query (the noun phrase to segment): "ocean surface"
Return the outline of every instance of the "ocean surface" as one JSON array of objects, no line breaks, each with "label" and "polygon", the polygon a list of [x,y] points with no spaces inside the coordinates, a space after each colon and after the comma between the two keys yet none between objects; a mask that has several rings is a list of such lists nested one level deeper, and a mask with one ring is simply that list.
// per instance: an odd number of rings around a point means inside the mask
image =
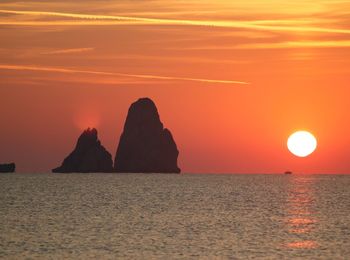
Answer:
[{"label": "ocean surface", "polygon": [[193,175],[189,174],[177,175],[147,174],[0,174],[0,259],[9,259],[184,259],[350,259],[350,175]]}]

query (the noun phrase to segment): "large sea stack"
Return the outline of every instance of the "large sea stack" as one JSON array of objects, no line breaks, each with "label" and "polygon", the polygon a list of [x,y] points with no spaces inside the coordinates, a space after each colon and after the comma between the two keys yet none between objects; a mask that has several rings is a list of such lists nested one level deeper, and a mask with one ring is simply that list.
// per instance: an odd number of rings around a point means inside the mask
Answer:
[{"label": "large sea stack", "polygon": [[99,172],[113,172],[113,163],[111,155],[101,144],[98,138],[96,129],[91,129],[89,128],[82,133],[78,140],[75,148],[73,152],[66,158],[64,160],[61,166],[56,168],[52,170],[52,172],[59,173],[69,173],[76,172],[80,173]]},{"label": "large sea stack", "polygon": [[15,163],[11,163],[7,164],[0,164],[0,173],[10,173],[15,172]]},{"label": "large sea stack", "polygon": [[116,172],[135,173],[180,173],[180,170],[177,165],[177,159],[179,153],[175,142],[170,131],[168,129],[164,128],[159,116],[157,109],[153,101],[148,98],[141,98],[130,106],[122,134],[120,138],[119,145],[116,154],[114,168]]}]

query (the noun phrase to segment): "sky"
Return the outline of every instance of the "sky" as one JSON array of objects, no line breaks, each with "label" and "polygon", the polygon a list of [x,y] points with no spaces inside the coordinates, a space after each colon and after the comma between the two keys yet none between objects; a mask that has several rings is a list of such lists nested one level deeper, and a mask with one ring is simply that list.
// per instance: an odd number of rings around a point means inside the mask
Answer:
[{"label": "sky", "polygon": [[[180,151],[178,163],[184,173],[279,173],[289,170],[300,173],[350,173],[350,88],[349,84],[350,62],[350,1],[338,0],[253,0],[247,1],[209,0],[146,0],[13,1],[1,0],[0,5],[0,162],[16,162],[18,172],[47,172],[61,164],[62,160],[73,150],[78,136],[86,127],[97,127],[101,142],[114,157],[129,105],[140,97],[150,97],[156,103],[162,122],[172,133]],[[318,140],[318,149],[310,157],[298,158],[287,150],[287,137],[297,130],[309,130]]]}]

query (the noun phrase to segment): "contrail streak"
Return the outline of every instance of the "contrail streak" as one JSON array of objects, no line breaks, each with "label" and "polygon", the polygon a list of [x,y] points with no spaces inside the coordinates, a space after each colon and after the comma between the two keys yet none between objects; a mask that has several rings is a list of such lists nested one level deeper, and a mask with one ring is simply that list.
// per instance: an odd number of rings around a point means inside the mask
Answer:
[{"label": "contrail streak", "polygon": [[[52,16],[90,20],[85,22],[77,21],[4,21],[0,21],[0,25],[22,25],[41,26],[60,25],[64,26],[75,25],[109,25],[128,24],[127,21],[131,24],[148,24],[163,25],[196,26],[218,27],[225,28],[236,28],[260,30],[273,31],[313,32],[350,34],[350,29],[329,28],[313,26],[293,26],[293,21],[240,21],[215,21],[193,20],[164,19],[158,18],[135,17],[127,16],[105,15],[82,14],[57,12],[33,11],[5,10],[0,10],[0,13],[42,16]],[[275,22],[278,25],[270,25],[265,23]],[[292,26],[284,25],[287,22]],[[297,19],[294,24],[298,24]]]},{"label": "contrail streak", "polygon": [[66,49],[56,50],[40,53],[42,54],[45,55],[62,54],[77,53],[83,52],[92,51],[95,49],[93,48],[74,48],[70,49]]},{"label": "contrail streak", "polygon": [[115,76],[128,77],[146,79],[166,80],[187,81],[200,82],[204,83],[227,84],[237,84],[246,85],[251,84],[243,81],[225,80],[208,79],[183,77],[167,76],[152,75],[142,74],[132,74],[113,72],[94,71],[70,69],[53,67],[45,67],[30,65],[32,66],[20,65],[10,65],[0,64],[0,69],[7,70],[18,70],[41,71],[49,72],[66,73],[70,73],[91,74],[96,75]]}]

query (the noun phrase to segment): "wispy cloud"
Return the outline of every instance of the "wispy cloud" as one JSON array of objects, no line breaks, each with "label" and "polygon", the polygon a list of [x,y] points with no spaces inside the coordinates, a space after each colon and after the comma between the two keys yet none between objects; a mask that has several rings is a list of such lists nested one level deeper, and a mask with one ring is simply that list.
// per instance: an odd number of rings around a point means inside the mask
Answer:
[{"label": "wispy cloud", "polygon": [[246,85],[251,84],[243,81],[229,80],[212,79],[194,78],[185,77],[169,76],[156,75],[144,74],[133,74],[113,72],[94,71],[73,69],[68,68],[48,67],[37,66],[33,65],[29,66],[25,65],[12,65],[0,64],[0,69],[7,70],[18,70],[37,71],[52,72],[63,73],[67,73],[74,74],[72,73],[84,74],[88,74],[110,76],[129,77],[141,79],[158,80],[164,80],[189,81],[205,83],[222,84],[233,84]]},{"label": "wispy cloud", "polygon": [[51,51],[43,52],[40,54],[47,55],[64,54],[77,53],[92,51],[95,49],[93,48],[74,48],[70,49],[65,49],[55,50]]},{"label": "wispy cloud", "polygon": [[277,49],[300,48],[345,48],[350,47],[350,40],[345,40],[323,41],[287,41],[277,42],[255,43],[248,43],[232,45],[213,45],[189,47],[173,48],[165,48],[171,50],[188,50],[192,51],[199,50],[197,51],[210,50],[216,51],[219,50],[225,50],[248,49]]},{"label": "wispy cloud", "polygon": [[75,20],[71,21],[62,20],[54,21],[16,21],[6,20],[0,21],[0,24],[5,25],[42,26],[59,25],[63,26],[76,25],[109,25],[132,24],[140,24],[167,25],[190,26],[204,26],[209,27],[232,28],[251,29],[256,30],[279,31],[308,32],[350,34],[350,29],[336,28],[329,28],[322,26],[313,25],[315,20],[306,21],[294,20],[255,20],[251,21],[241,20],[217,20],[213,21],[197,20],[191,20],[169,19],[157,18],[137,17],[127,16],[107,15],[85,14],[58,12],[30,11],[8,10],[0,10],[0,13],[39,16],[52,16],[79,19],[85,21],[79,21]]},{"label": "wispy cloud", "polygon": [[341,40],[337,41],[290,41],[286,42],[266,43],[262,43],[242,44],[234,47],[232,48],[241,49],[272,49],[293,48],[335,48],[350,47],[350,40]]}]

